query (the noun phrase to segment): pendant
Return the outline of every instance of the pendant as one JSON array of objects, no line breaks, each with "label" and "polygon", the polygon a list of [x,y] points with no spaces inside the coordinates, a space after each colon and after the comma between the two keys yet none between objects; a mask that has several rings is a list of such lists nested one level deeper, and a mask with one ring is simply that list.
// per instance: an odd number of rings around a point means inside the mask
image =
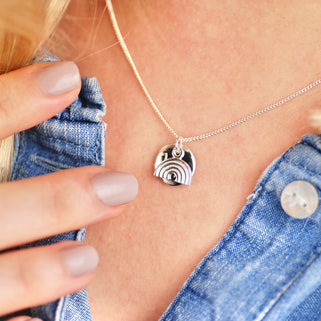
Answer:
[{"label": "pendant", "polygon": [[162,148],[159,152],[156,158],[154,168],[154,176],[162,178],[164,183],[172,186],[183,185],[191,185],[191,179],[195,171],[196,163],[194,156],[188,148],[177,142],[175,145],[167,145]]}]

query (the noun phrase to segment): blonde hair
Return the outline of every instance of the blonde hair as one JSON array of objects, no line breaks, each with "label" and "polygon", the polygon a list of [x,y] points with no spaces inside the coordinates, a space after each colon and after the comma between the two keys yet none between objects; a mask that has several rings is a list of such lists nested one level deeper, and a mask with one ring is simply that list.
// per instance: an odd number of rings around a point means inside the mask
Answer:
[{"label": "blonde hair", "polygon": [[[5,73],[20,68],[29,64],[32,60],[42,44],[49,39],[53,31],[59,22],[70,0],[0,0],[0,74]],[[0,140],[0,181],[8,181],[10,174],[13,149],[13,136]]]}]

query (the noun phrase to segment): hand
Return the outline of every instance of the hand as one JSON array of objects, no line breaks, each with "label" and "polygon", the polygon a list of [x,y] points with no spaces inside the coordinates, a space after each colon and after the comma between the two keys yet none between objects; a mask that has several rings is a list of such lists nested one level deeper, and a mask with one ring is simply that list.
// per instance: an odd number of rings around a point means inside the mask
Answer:
[{"label": "hand", "polygon": [[[120,205],[128,202],[135,198],[137,191],[137,181],[132,175],[118,172],[111,172],[97,166],[92,166],[61,171],[43,176],[0,184],[0,251],[8,249],[56,234],[80,228],[86,225],[113,217],[120,212]],[[92,278],[98,263],[98,256],[96,250],[90,246],[68,241],[44,247],[32,248],[22,250],[6,251],[0,255],[0,315],[5,315],[9,313],[48,302],[87,286]],[[78,95],[80,88],[80,79],[77,67],[71,62],[54,62],[37,64],[0,76],[0,139],[33,126],[56,114],[69,105]],[[26,316],[13,319],[19,321],[26,320]]]}]

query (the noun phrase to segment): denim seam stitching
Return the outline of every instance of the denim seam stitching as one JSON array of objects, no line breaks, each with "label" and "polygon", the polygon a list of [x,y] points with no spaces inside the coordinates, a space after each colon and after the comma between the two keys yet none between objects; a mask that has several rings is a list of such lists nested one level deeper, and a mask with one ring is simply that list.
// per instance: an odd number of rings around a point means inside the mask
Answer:
[{"label": "denim seam stitching", "polygon": [[201,294],[194,289],[193,288],[189,288],[190,292],[190,294],[196,298],[201,298],[202,300],[211,311],[213,312],[213,309],[211,305],[212,304],[212,300],[209,299],[208,296],[204,295],[199,295]]},{"label": "denim seam stitching", "polygon": [[82,147],[90,149],[95,149],[96,145],[95,143],[95,146],[90,146],[82,144],[78,144],[70,142],[67,141],[62,139],[56,138],[53,136],[47,136],[43,134],[39,133],[29,133],[27,134],[36,138],[42,137],[47,139],[45,140],[53,140],[57,142],[64,143],[65,145],[69,145],[77,147]]},{"label": "denim seam stitching", "polygon": [[100,157],[99,152],[100,148],[99,148],[102,144],[101,145],[101,141],[103,141],[102,137],[102,133],[103,131],[101,130],[101,126],[99,126],[97,132],[98,130],[98,137],[99,137],[96,141],[95,148],[94,146],[95,152],[94,156],[95,154],[96,163],[100,165],[99,163],[100,163],[99,159]]},{"label": "denim seam stitching", "polygon": [[305,171],[310,174],[314,175],[321,176],[321,173],[316,171],[311,170],[292,160],[291,158],[287,157],[286,159],[285,157],[285,162],[289,164],[293,165],[298,168]]},{"label": "denim seam stitching", "polygon": [[312,254],[307,261],[300,269],[296,274],[291,280],[291,281],[287,283],[285,287],[282,288],[282,291],[278,292],[270,302],[274,302],[273,303],[265,313],[265,315],[261,318],[255,320],[257,321],[261,321],[268,315],[271,310],[271,309],[280,299],[293,284],[298,280],[312,263],[319,257],[320,257],[321,251],[320,253],[321,247],[318,247],[317,250],[320,250],[316,253],[312,253]]},{"label": "denim seam stitching", "polygon": [[[309,266],[310,266],[317,256],[318,257],[320,254],[320,246],[319,246],[315,249],[317,249],[317,253],[313,252],[312,253],[305,261],[305,263],[301,264],[300,263],[299,269],[300,270],[296,271],[294,276],[290,276],[289,280],[286,284],[285,286],[281,287],[280,291],[279,291],[271,298],[269,298],[269,302],[271,304],[267,306],[265,310],[261,311],[260,313],[256,313],[255,317],[255,321],[261,321],[268,315],[272,308],[275,305],[291,286],[294,282],[296,282],[307,268]],[[291,255],[290,251],[289,250],[285,253],[287,254],[286,259]]]},{"label": "denim seam stitching", "polygon": [[288,155],[292,150],[295,146],[299,145],[303,146],[310,147],[319,154],[320,154],[320,151],[314,146],[306,142],[301,142],[303,143],[299,143],[292,147],[288,150],[285,152],[284,157],[285,162],[293,165],[311,174],[321,176],[321,173],[316,171],[311,170],[306,167],[301,165],[300,163],[295,161]]},{"label": "denim seam stitching", "polygon": [[37,154],[30,154],[29,159],[31,161],[38,166],[39,166],[49,171],[53,172],[58,170],[67,169],[73,168],[74,167],[64,164],[62,165],[61,163],[53,161],[50,159],[43,157],[42,157]]}]

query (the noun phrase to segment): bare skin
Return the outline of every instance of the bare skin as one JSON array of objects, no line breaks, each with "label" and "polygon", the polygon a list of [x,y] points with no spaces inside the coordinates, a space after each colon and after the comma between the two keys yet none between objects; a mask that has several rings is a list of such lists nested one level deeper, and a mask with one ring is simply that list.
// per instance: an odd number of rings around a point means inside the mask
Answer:
[{"label": "bare skin", "polygon": [[[100,22],[95,42],[86,46],[87,51],[83,53],[84,32],[83,28],[68,29],[73,42],[79,44],[70,55],[79,56],[78,63],[82,75],[98,77],[107,105],[106,121],[108,125],[106,144],[106,162],[110,168],[134,173],[140,184],[140,192],[136,201],[127,208],[124,214],[107,222],[88,228],[86,242],[99,249],[101,260],[97,275],[88,290],[94,320],[128,321],[157,320],[175,296],[186,279],[205,254],[218,242],[237,216],[265,167],[304,134],[313,131],[308,122],[309,112],[319,105],[321,88],[317,88],[283,107],[220,136],[189,145],[197,159],[197,169],[190,187],[168,187],[152,175],[154,158],[161,147],[174,141],[148,104],[118,46],[113,46],[115,39],[106,13]],[[279,99],[320,77],[321,61],[319,34],[321,5],[319,1],[280,1],[262,2],[205,0],[201,2],[185,1],[184,6],[176,1],[119,1],[114,4],[119,23],[138,68],[152,96],[158,103],[161,110],[177,132],[183,136],[192,136],[220,127]],[[86,1],[71,1],[69,13],[80,16],[91,12]],[[99,1],[97,9],[98,14],[103,13],[104,1]],[[100,50],[109,46],[108,50]]]}]

